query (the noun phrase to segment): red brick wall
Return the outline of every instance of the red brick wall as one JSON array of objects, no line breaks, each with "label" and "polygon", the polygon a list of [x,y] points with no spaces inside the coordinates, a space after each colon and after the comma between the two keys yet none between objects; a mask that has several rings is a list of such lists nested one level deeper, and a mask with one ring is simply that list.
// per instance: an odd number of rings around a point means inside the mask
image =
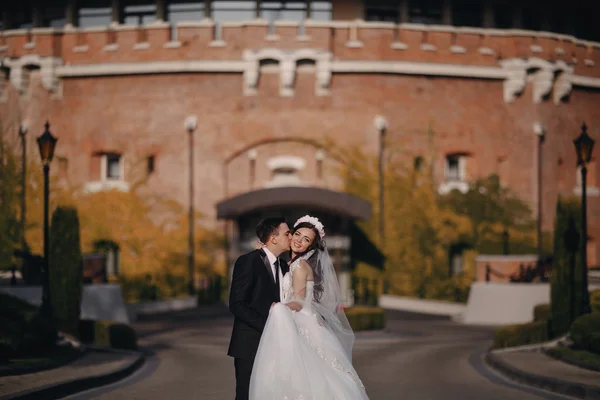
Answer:
[{"label": "red brick wall", "polygon": [[[242,73],[190,73],[135,76],[68,78],[62,79],[62,97],[55,98],[43,88],[38,71],[32,75],[29,91],[17,101],[15,89],[9,84],[9,101],[0,105],[0,112],[14,115],[14,104],[20,104],[24,115],[29,119],[32,131],[41,130],[46,119],[50,119],[53,131],[59,138],[57,154],[68,159],[70,180],[81,183],[98,176],[98,166],[92,155],[100,151],[116,151],[126,156],[125,176],[129,182],[145,170],[131,170],[137,161],[155,153],[157,169],[149,181],[147,190],[164,194],[184,203],[187,198],[187,136],[182,123],[189,114],[198,114],[199,124],[196,133],[196,180],[198,210],[210,216],[215,216],[215,204],[224,198],[223,160],[247,145],[274,137],[331,138],[341,143],[361,145],[373,154],[377,152],[377,134],[373,126],[374,115],[381,114],[389,120],[389,144],[401,146],[413,155],[425,154],[428,149],[427,128],[431,124],[434,132],[436,179],[442,181],[444,155],[456,152],[468,153],[467,173],[469,180],[499,172],[503,182],[536,209],[536,159],[537,139],[532,130],[533,121],[540,121],[547,131],[543,161],[543,229],[551,231],[556,200],[559,194],[572,194],[576,184],[575,157],[572,141],[578,134],[581,121],[587,121],[592,138],[600,139],[600,91],[575,87],[567,102],[556,105],[550,99],[533,105],[531,83],[513,103],[504,103],[502,81],[496,80],[375,74],[333,74],[330,96],[317,97],[314,92],[315,73],[297,74],[294,97],[279,96],[279,74],[264,74],[260,77],[257,97],[244,97]],[[505,37],[457,33],[454,42],[467,48],[467,54],[449,53],[450,33],[429,33],[427,42],[439,46],[436,52],[421,52],[422,31],[401,30],[399,39],[410,46],[406,51],[392,50],[393,28],[359,28],[357,37],[365,44],[360,48],[348,48],[349,29],[343,27],[335,28],[333,37],[328,28],[306,27],[312,41],[297,42],[295,29],[277,27],[281,40],[276,42],[265,41],[266,26],[226,27],[223,35],[227,45],[223,48],[208,47],[213,35],[208,27],[181,28],[181,49],[164,49],[168,28],[148,30],[149,50],[131,50],[137,38],[136,31],[117,31],[118,50],[114,52],[101,51],[107,40],[107,33],[86,33],[79,43],[74,33],[36,37],[36,49],[25,51],[23,36],[7,36],[7,56],[18,57],[26,53],[63,55],[65,63],[78,64],[172,60],[240,60],[244,49],[305,47],[332,50],[336,60],[392,60],[498,66],[497,58],[479,54],[478,47],[484,44],[495,49],[504,58],[523,56],[568,60],[572,52],[580,59],[594,60],[596,66],[575,65],[575,74],[600,77],[600,51],[546,38],[535,39],[546,50],[540,54],[530,53],[531,36]],[[314,150],[311,146],[279,143],[260,146],[257,163],[256,186],[270,178],[264,161],[272,155],[293,154],[305,157],[308,165],[301,175],[306,182],[315,182]],[[232,162],[229,169],[229,195],[249,190],[247,156],[243,154]],[[600,200],[590,195],[588,205],[590,237],[600,238]],[[333,188],[340,187],[333,163],[327,160],[323,185]],[[559,45],[567,50],[566,56],[555,56],[553,50]],[[73,45],[89,45],[88,52],[73,52]],[[599,163],[594,163],[595,173],[599,177]]]}]

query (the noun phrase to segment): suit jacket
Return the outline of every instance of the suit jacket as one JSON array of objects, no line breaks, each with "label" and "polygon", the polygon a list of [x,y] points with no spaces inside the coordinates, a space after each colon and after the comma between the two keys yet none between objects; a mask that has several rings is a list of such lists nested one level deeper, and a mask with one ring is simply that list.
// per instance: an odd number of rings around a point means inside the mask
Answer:
[{"label": "suit jacket", "polygon": [[[276,284],[268,257],[263,250],[255,250],[238,258],[235,262],[229,299],[229,308],[235,317],[228,355],[236,358],[247,359],[254,359],[259,345],[260,340],[272,303],[280,301],[279,288]],[[284,276],[288,269],[287,263],[280,259],[280,267]]]}]

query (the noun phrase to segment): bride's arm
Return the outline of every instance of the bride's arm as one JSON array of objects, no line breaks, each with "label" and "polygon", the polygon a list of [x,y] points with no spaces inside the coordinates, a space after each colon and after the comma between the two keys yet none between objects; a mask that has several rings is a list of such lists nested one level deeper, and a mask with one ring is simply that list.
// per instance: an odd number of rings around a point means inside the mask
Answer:
[{"label": "bride's arm", "polygon": [[304,301],[306,296],[306,289],[309,273],[308,268],[311,268],[305,260],[300,260],[300,267],[295,269],[292,274],[292,285],[294,296],[294,300],[286,304],[289,308],[295,311],[299,311],[302,310]]}]

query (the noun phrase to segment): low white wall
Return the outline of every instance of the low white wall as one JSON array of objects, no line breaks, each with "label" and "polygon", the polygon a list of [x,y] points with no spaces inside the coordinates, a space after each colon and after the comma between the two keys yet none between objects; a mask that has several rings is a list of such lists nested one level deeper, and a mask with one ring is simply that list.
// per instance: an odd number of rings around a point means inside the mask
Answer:
[{"label": "low white wall", "polygon": [[403,311],[428,314],[449,316],[454,317],[464,312],[466,308],[466,304],[431,300],[413,298],[387,295],[381,295],[379,298],[379,306],[385,309],[401,310]]},{"label": "low white wall", "polygon": [[474,282],[471,287],[466,309],[462,319],[464,324],[490,325],[504,325],[531,322],[533,318],[533,310],[536,305],[550,302],[550,284],[546,283],[512,283]]},{"label": "low white wall", "polygon": [[[91,285],[84,285],[82,297],[81,314],[81,319],[90,319],[114,321],[129,324],[130,322],[119,284],[95,284]],[[22,299],[30,303],[38,306],[41,304],[42,292],[41,286],[1,286],[0,292],[6,293]]]}]

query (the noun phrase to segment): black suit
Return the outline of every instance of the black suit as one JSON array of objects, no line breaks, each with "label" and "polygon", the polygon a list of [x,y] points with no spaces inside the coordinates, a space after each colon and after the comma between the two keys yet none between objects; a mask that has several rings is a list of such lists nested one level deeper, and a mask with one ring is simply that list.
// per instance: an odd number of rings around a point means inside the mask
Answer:
[{"label": "black suit", "polygon": [[[252,368],[259,344],[262,332],[266,323],[272,303],[280,301],[280,293],[274,277],[269,259],[263,250],[255,250],[238,258],[235,262],[229,300],[229,308],[235,317],[228,355],[235,358],[236,380],[236,400],[242,400],[247,399]],[[283,276],[287,271],[287,263],[280,259],[279,263]]]}]

